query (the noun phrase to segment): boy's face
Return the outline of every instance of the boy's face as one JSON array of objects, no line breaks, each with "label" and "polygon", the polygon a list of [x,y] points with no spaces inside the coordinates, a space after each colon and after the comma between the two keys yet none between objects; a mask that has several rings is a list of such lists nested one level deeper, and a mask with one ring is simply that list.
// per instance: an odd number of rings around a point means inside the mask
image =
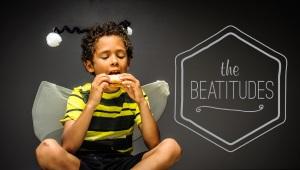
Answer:
[{"label": "boy's face", "polygon": [[111,36],[104,36],[97,40],[96,44],[95,45],[95,52],[93,55],[93,63],[89,61],[85,62],[85,66],[88,71],[92,73],[93,72],[97,75],[102,73],[109,74],[118,74],[127,72],[127,71],[129,64],[129,60],[126,51],[126,49],[121,37],[113,35],[109,35]]}]

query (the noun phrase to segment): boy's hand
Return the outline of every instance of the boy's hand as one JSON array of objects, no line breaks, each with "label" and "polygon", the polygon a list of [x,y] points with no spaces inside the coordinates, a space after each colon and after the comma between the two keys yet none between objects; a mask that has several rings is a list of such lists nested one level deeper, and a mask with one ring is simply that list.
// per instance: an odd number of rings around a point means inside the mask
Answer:
[{"label": "boy's hand", "polygon": [[96,107],[99,103],[100,102],[103,91],[107,86],[108,88],[109,82],[109,76],[106,74],[98,74],[100,75],[96,75],[91,85],[91,88],[88,103],[86,104],[93,106],[91,107]]},{"label": "boy's hand", "polygon": [[145,100],[140,84],[139,80],[137,79],[132,75],[128,73],[124,73],[120,74],[120,79],[122,83],[121,83],[123,87],[128,94],[136,103],[140,103],[145,101]]}]

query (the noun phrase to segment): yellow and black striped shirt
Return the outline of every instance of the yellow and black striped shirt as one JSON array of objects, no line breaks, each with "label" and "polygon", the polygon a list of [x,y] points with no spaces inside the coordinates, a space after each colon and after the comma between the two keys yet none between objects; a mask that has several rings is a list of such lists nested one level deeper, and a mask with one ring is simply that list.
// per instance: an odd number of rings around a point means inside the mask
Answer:
[{"label": "yellow and black striped shirt", "polygon": [[[134,125],[135,124],[139,125],[142,122],[138,105],[134,102],[121,87],[119,90],[113,93],[103,93],[101,100],[99,104],[96,108],[94,113],[84,140],[79,150],[106,151],[111,150],[120,152],[125,153],[130,153],[133,151],[132,142],[132,137]],[[87,83],[82,86],[76,87],[72,92],[68,99],[66,109],[66,113],[63,119],[59,120],[63,123],[69,120],[76,120],[80,115],[85,107],[86,103],[88,99],[91,87],[91,83]],[[144,94],[146,100],[148,101],[148,97]]]}]

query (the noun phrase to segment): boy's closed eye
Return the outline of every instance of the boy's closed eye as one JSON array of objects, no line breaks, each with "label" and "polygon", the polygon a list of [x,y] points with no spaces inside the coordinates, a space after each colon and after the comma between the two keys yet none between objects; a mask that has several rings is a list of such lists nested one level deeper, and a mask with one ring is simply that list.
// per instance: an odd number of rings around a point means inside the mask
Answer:
[{"label": "boy's closed eye", "polygon": [[[105,60],[109,58],[110,57],[109,53],[101,53],[99,56],[100,58]],[[124,52],[118,52],[117,51],[116,56],[121,59],[127,56],[126,55]]]},{"label": "boy's closed eye", "polygon": [[108,59],[109,57],[109,53],[107,52],[102,52],[104,53],[100,53],[98,56],[99,58],[104,59]]},{"label": "boy's closed eye", "polygon": [[122,59],[122,58],[126,57],[126,54],[123,52],[117,52],[117,56],[116,54],[117,57]]}]

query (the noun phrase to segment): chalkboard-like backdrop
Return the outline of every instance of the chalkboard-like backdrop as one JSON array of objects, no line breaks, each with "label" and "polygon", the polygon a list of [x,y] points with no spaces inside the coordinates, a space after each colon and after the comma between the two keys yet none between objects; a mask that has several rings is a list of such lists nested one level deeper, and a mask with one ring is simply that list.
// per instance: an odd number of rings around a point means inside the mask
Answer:
[{"label": "chalkboard-like backdrop", "polygon": [[[110,20],[115,20],[119,21],[125,19],[131,21],[133,30],[132,40],[134,47],[134,56],[130,70],[144,84],[163,79],[169,83],[171,91],[165,113],[158,122],[162,138],[169,137],[176,138],[184,150],[182,159],[171,169],[177,170],[222,169],[291,169],[300,168],[299,125],[300,118],[298,109],[299,87],[299,64],[298,60],[299,18],[296,2],[279,1],[211,1],[207,2],[199,1],[147,1],[133,0],[125,1],[91,0],[84,1],[52,0],[37,1],[30,0],[26,1],[12,1],[1,4],[1,37],[1,103],[0,143],[1,153],[1,169],[9,169],[13,170],[26,169],[30,170],[39,169],[35,161],[34,150],[39,142],[33,132],[31,112],[33,102],[39,83],[44,80],[63,86],[71,88],[89,80],[89,75],[84,71],[80,59],[80,35],[63,34],[63,40],[60,46],[56,48],[51,48],[47,46],[45,38],[54,26],[61,26],[66,25],[83,27]],[[285,55],[288,61],[286,100],[286,119],[285,123],[237,150],[233,152],[228,152],[174,121],[175,108],[175,56],[189,49],[213,35],[228,25],[233,25],[273,49]],[[248,58],[239,58],[243,62],[236,62],[239,56],[219,55],[214,55],[221,60],[213,60],[211,65],[204,65],[211,59],[205,59],[198,75],[190,73],[190,83],[184,85],[196,87],[198,82],[198,97],[196,91],[187,95],[194,101],[199,100],[199,82],[208,87],[208,82],[217,80],[222,78],[221,72],[222,62],[225,69],[228,60],[230,68],[238,67],[238,80],[245,86],[245,81],[254,80],[256,84],[260,81],[265,81],[259,85],[265,90],[260,93],[263,100],[268,101],[267,97],[272,98],[269,102],[265,102],[263,111],[276,100],[275,92],[277,88],[273,75],[276,69],[273,65],[265,66],[268,59],[261,57],[256,59],[263,59],[260,64]],[[255,123],[262,124],[275,115],[270,114],[257,121],[252,121],[250,112],[245,115],[250,119],[239,117],[240,122],[232,122],[226,127],[227,116],[216,120],[213,124],[208,123],[214,113],[210,114],[199,112],[203,118],[198,120],[193,119],[220,136],[227,141],[231,142],[237,139],[241,134],[245,134]],[[223,108],[250,110],[259,109],[259,103],[249,103],[245,105],[227,105]],[[143,141],[139,140],[134,147],[145,149]],[[232,75],[226,78],[234,81],[236,76]],[[210,100],[219,101],[212,98],[216,94],[211,93]],[[229,125],[234,125],[232,131],[228,130]],[[202,93],[203,97],[207,98],[208,94]],[[198,70],[187,70],[192,73]],[[210,108],[202,108],[204,112]],[[224,105],[209,105],[219,107]],[[198,57],[196,63],[201,62]],[[195,115],[188,115],[191,119]]]}]

